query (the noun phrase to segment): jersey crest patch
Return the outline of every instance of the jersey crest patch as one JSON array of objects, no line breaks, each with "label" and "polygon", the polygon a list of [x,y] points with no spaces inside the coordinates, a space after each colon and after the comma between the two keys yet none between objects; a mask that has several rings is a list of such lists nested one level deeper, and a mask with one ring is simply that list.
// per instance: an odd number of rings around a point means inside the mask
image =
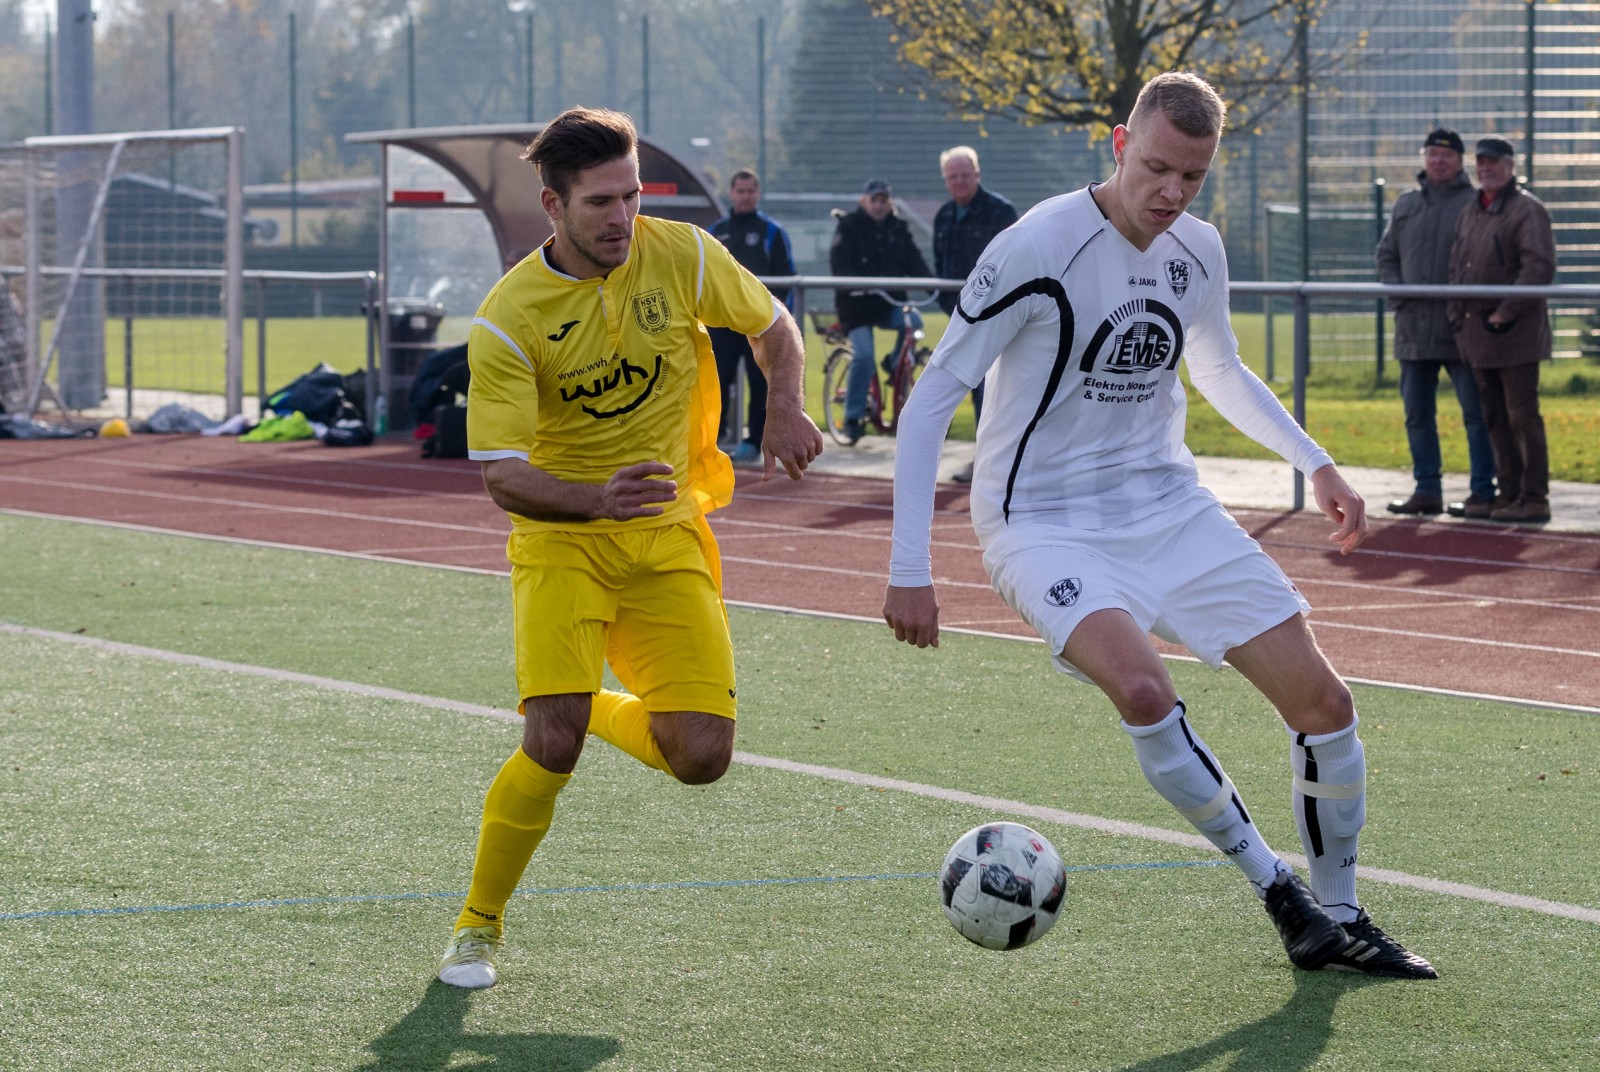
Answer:
[{"label": "jersey crest patch", "polygon": [[974,301],[980,300],[990,292],[996,283],[998,272],[998,267],[994,262],[989,261],[977,267],[971,274],[968,285],[969,292]]},{"label": "jersey crest patch", "polygon": [[1055,606],[1065,608],[1073,606],[1077,601],[1082,591],[1082,583],[1078,578],[1068,577],[1059,581],[1048,590],[1045,596],[1046,601]]},{"label": "jersey crest patch", "polygon": [[1180,259],[1167,260],[1164,265],[1168,282],[1177,298],[1181,300],[1189,287],[1191,272],[1191,266],[1188,261]]},{"label": "jersey crest patch", "polygon": [[635,321],[640,330],[648,334],[655,335],[667,330],[671,323],[671,313],[664,289],[656,288],[633,297],[631,305]]}]

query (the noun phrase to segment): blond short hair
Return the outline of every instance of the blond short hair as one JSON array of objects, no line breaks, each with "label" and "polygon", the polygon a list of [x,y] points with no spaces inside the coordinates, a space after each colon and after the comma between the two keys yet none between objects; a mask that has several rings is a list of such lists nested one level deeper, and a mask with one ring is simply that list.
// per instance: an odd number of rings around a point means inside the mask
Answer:
[{"label": "blond short hair", "polygon": [[1161,74],[1147,82],[1140,92],[1126,125],[1133,131],[1143,117],[1155,112],[1161,114],[1178,130],[1191,137],[1220,137],[1226,121],[1226,104],[1211,85],[1192,73],[1173,71]]}]

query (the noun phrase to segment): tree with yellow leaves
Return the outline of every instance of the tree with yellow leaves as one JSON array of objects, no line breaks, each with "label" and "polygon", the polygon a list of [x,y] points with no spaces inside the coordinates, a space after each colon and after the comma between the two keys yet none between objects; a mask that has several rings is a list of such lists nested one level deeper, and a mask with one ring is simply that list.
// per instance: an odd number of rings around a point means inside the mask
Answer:
[{"label": "tree with yellow leaves", "polygon": [[[1298,75],[1296,46],[1300,37],[1329,6],[1332,0],[962,0],[870,0],[875,13],[895,22],[901,58],[929,73],[947,99],[968,117],[994,114],[1024,123],[1085,127],[1100,136],[1127,119],[1141,86],[1156,74],[1173,69],[1189,70],[1217,86],[1229,101],[1233,128],[1258,118],[1293,93]],[[1321,54],[1318,67],[1334,66],[1343,58]]]}]

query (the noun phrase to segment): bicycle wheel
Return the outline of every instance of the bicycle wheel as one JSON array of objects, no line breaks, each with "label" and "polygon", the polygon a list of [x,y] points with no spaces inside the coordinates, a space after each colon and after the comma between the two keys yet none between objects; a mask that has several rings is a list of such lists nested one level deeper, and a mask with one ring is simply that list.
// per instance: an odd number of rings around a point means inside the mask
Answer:
[{"label": "bicycle wheel", "polygon": [[840,445],[850,445],[844,433],[846,391],[848,383],[852,354],[848,347],[841,347],[832,351],[824,361],[822,411],[826,430]]},{"label": "bicycle wheel", "polygon": [[891,404],[885,409],[882,423],[886,434],[893,434],[917,378],[925,367],[930,351],[925,348],[919,348],[912,352],[902,351],[893,372],[889,378],[888,390]]}]

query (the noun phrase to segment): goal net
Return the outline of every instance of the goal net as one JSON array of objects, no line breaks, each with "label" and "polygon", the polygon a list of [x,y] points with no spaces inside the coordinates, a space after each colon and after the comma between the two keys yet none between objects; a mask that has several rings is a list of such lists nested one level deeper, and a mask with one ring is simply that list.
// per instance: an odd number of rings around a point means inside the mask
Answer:
[{"label": "goal net", "polygon": [[[242,280],[243,258],[242,131],[238,128],[207,129],[30,138],[0,159],[0,270],[8,286],[0,301],[0,396],[9,412],[51,413],[82,421],[118,416],[140,419],[174,402],[218,419],[241,411],[243,388]],[[6,335],[8,317],[20,330]]]}]

